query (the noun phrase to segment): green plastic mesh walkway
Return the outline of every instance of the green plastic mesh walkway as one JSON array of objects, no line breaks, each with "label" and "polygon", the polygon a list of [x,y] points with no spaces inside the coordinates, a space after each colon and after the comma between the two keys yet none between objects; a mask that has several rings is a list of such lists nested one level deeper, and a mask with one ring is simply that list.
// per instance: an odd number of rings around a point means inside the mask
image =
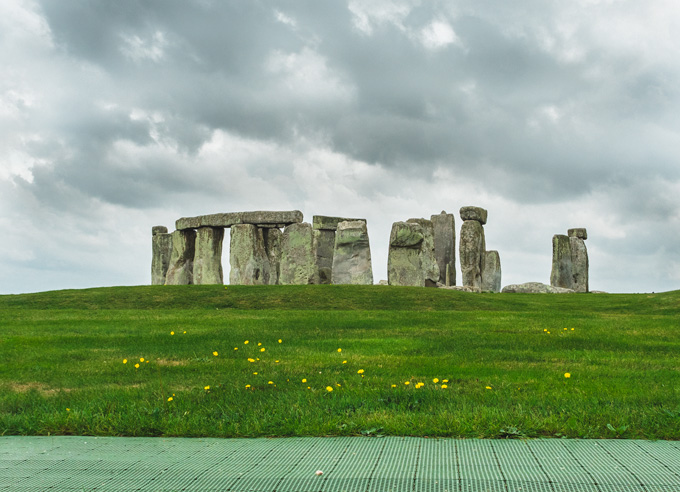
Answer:
[{"label": "green plastic mesh walkway", "polygon": [[585,440],[472,440],[384,437],[241,439],[39,437],[0,437],[0,491],[169,491],[366,492],[375,491],[404,492],[507,492],[511,491],[590,492],[680,492],[680,443],[663,441]]}]

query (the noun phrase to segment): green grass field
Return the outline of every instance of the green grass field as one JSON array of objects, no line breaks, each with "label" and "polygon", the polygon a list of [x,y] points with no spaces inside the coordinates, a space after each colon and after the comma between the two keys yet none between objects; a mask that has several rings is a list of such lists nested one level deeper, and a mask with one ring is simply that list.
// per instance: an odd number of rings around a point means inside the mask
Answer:
[{"label": "green grass field", "polygon": [[474,294],[436,289],[370,286],[145,286],[62,291],[0,297],[0,435],[77,434],[81,435],[186,436],[399,435],[477,437],[552,437],[680,439],[680,291],[657,294],[574,294],[570,295]]}]

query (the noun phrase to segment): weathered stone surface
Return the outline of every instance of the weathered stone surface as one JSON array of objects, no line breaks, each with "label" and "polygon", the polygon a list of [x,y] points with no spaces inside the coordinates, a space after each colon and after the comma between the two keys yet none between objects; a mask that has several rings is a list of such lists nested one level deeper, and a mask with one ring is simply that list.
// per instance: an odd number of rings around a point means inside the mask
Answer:
[{"label": "weathered stone surface", "polygon": [[434,253],[434,235],[432,222],[424,219],[410,219],[406,222],[397,222],[393,224],[390,239],[390,245],[388,257],[388,281],[390,285],[409,286],[435,286],[439,276],[439,270]]},{"label": "weathered stone surface", "polygon": [[163,226],[154,226],[152,229],[152,264],[151,269],[152,285],[164,285],[172,253],[172,235],[167,233],[167,228]]},{"label": "weathered stone surface", "polygon": [[223,284],[223,271],[221,259],[224,234],[224,228],[204,227],[197,228],[193,271],[194,275],[194,284]]},{"label": "weathered stone surface", "polygon": [[430,220],[433,224],[434,232],[435,257],[439,268],[439,277],[438,282],[448,286],[452,286],[456,284],[455,256],[455,244],[456,240],[455,223],[454,215],[443,212],[437,215],[432,215]]},{"label": "weathered stone surface", "polygon": [[366,219],[354,218],[347,218],[315,215],[313,218],[313,229],[318,230],[325,230],[336,231],[339,223],[346,221],[361,221],[366,222]]},{"label": "weathered stone surface", "polygon": [[193,263],[194,259],[196,234],[194,230],[176,230],[171,234],[172,238],[172,252],[166,276],[165,285],[184,285],[193,284]]},{"label": "weathered stone surface", "polygon": [[478,288],[467,286],[447,286],[443,284],[439,283],[437,285],[438,289],[439,288],[447,290],[453,290],[474,293],[480,293],[482,292],[480,288]]},{"label": "weathered stone surface", "polygon": [[307,223],[298,223],[287,226],[284,230],[281,242],[281,261],[279,283],[283,285],[293,285],[318,284],[318,276],[316,258],[316,253],[314,249],[313,230],[311,224]]},{"label": "weathered stone surface", "polygon": [[332,280],[333,260],[334,251],[336,238],[336,234],[335,230],[325,229],[313,229],[314,248],[316,252],[316,256],[318,275],[320,284],[330,284]]},{"label": "weathered stone surface", "polygon": [[271,267],[268,255],[266,251],[263,230],[252,224],[236,224],[231,227],[230,248],[230,272],[229,277],[231,285],[266,285],[270,283],[270,277]]},{"label": "weathered stone surface", "polygon": [[263,226],[268,224],[274,226],[279,226],[302,222],[303,216],[301,211],[260,211],[246,212],[224,213],[205,215],[195,217],[181,218],[176,221],[176,230],[194,229],[201,227],[230,227],[236,224],[250,224]]},{"label": "weathered stone surface", "polygon": [[554,287],[559,287],[571,289],[573,284],[571,247],[569,237],[565,235],[554,235],[552,241],[552,267],[550,281],[550,285]]},{"label": "weathered stone surface", "polygon": [[492,292],[497,293],[501,291],[501,266],[500,257],[498,251],[493,250],[491,251],[486,251],[485,254],[484,269],[482,273],[482,285],[481,290],[485,292]]},{"label": "weathered stone surface", "polygon": [[482,273],[484,269],[485,254],[484,253],[486,248],[484,232],[482,225],[479,221],[473,220],[467,220],[462,223],[461,229],[459,247],[460,260],[462,277],[462,285],[482,289]]},{"label": "weathered stone surface", "polygon": [[373,278],[370,247],[366,221],[360,220],[356,221],[343,221],[338,224],[335,240],[332,268],[332,284],[350,284],[373,285]]},{"label": "weathered stone surface", "polygon": [[263,228],[262,230],[265,248],[270,265],[269,285],[276,285],[279,283],[279,279],[281,255],[281,241],[283,233],[279,228]]},{"label": "weathered stone surface", "polygon": [[568,229],[568,236],[571,237],[579,238],[583,240],[587,240],[587,232],[586,228],[571,228],[573,229]]},{"label": "weathered stone surface", "polygon": [[465,206],[460,209],[460,216],[463,221],[472,220],[476,221],[482,224],[482,225],[486,224],[488,214],[487,210],[480,207],[469,206]]},{"label": "weathered stone surface", "polygon": [[522,284],[512,284],[505,286],[502,290],[503,293],[550,293],[554,294],[573,293],[576,291],[569,289],[551,286],[538,282],[529,282]]},{"label": "weathered stone surface", "polygon": [[569,237],[571,254],[572,272],[572,283],[571,288],[577,292],[589,292],[589,273],[588,275],[589,264],[587,251],[584,240],[578,237]]}]

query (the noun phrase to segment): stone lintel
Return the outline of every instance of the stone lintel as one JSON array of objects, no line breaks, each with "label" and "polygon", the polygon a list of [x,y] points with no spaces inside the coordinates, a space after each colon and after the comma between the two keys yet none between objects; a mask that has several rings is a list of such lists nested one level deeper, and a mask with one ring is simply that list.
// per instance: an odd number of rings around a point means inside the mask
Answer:
[{"label": "stone lintel", "polygon": [[488,213],[487,210],[480,207],[470,206],[465,206],[460,209],[460,216],[463,221],[472,220],[479,222],[483,225],[486,225]]},{"label": "stone lintel", "polygon": [[568,230],[568,236],[571,237],[575,237],[580,239],[587,240],[587,232],[586,228],[573,228]]},{"label": "stone lintel", "polygon": [[340,222],[351,221],[361,221],[365,223],[367,219],[351,218],[347,218],[315,215],[313,218],[313,229],[318,230],[329,230],[336,231]]},{"label": "stone lintel", "polygon": [[166,234],[169,232],[168,231],[167,227],[163,226],[153,226],[152,229],[152,236],[155,236],[159,234]]},{"label": "stone lintel", "polygon": [[261,227],[280,227],[295,223],[299,223],[303,221],[303,216],[302,212],[296,210],[294,211],[263,211],[222,213],[185,218],[181,218],[176,221],[176,230],[196,229],[200,227],[219,227],[228,228],[236,224],[252,224]]}]

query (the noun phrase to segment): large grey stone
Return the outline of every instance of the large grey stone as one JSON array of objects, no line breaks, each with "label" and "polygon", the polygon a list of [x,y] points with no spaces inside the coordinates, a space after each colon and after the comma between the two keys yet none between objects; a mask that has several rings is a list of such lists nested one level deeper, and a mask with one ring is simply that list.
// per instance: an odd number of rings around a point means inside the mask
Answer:
[{"label": "large grey stone", "polygon": [[193,266],[195,251],[196,232],[191,229],[187,230],[177,230],[172,233],[172,252],[165,282],[166,285],[186,285],[193,284]]},{"label": "large grey stone", "polygon": [[565,235],[554,235],[552,241],[552,265],[550,281],[550,286],[571,289],[573,284],[571,245],[569,237]]},{"label": "large grey stone", "polygon": [[269,285],[276,285],[279,283],[279,279],[281,255],[281,247],[282,231],[277,228],[264,228],[262,231],[266,253],[269,260],[270,268]]},{"label": "large grey stone", "polygon": [[572,272],[572,284],[571,288],[577,292],[589,292],[589,277],[588,273],[589,265],[587,251],[584,240],[578,237],[569,237],[571,254]]},{"label": "large grey stone", "polygon": [[329,229],[313,229],[314,248],[316,252],[317,269],[320,284],[330,284],[332,280],[333,260],[334,251],[336,238],[336,234],[335,230]]},{"label": "large grey stone", "polygon": [[492,292],[497,293],[501,291],[501,266],[500,257],[498,251],[492,250],[485,252],[484,268],[482,274],[482,291],[487,292]]},{"label": "large grey stone", "polygon": [[438,282],[446,286],[452,286],[456,284],[455,257],[455,244],[456,240],[455,223],[454,215],[443,212],[437,215],[432,215],[430,220],[433,224],[434,232],[435,257],[439,268],[439,277]]},{"label": "large grey stone", "polygon": [[487,223],[487,210],[480,207],[470,206],[465,206],[460,209],[460,216],[463,221],[472,220],[479,222],[483,225]]},{"label": "large grey stone", "polygon": [[461,227],[459,246],[459,250],[462,278],[462,283],[464,286],[482,289],[482,273],[484,269],[485,253],[486,248],[484,231],[481,222],[474,220],[465,220]]},{"label": "large grey stone", "polygon": [[587,232],[586,228],[571,228],[573,229],[568,229],[568,236],[571,237],[579,238],[585,240],[587,240]]},{"label": "large grey stone", "polygon": [[281,242],[281,259],[279,283],[283,285],[291,285],[318,284],[318,275],[312,225],[308,223],[297,223],[287,226],[284,230]]},{"label": "large grey stone", "polygon": [[434,252],[434,235],[432,222],[424,219],[410,219],[406,222],[395,222],[392,227],[390,238],[390,246],[388,256],[388,281],[389,285],[408,286],[435,286],[439,277],[439,271]]},{"label": "large grey stone", "polygon": [[538,282],[529,282],[522,284],[512,284],[505,286],[502,290],[503,293],[550,293],[554,294],[573,293],[575,290],[551,286]]},{"label": "large grey stone", "polygon": [[237,285],[265,285],[270,283],[271,265],[266,251],[263,230],[252,224],[236,224],[231,227],[230,236],[230,284]]},{"label": "large grey stone", "polygon": [[347,218],[315,215],[313,218],[313,229],[318,230],[328,230],[333,231],[337,230],[338,224],[345,221],[361,221],[366,222],[366,219],[354,218]]},{"label": "large grey stone", "polygon": [[151,269],[152,285],[164,285],[172,253],[172,235],[167,233],[167,228],[163,226],[154,226],[152,229],[152,265]]},{"label": "large grey stone", "polygon": [[221,259],[224,234],[224,228],[204,227],[197,228],[196,239],[195,254],[193,270],[194,274],[194,284],[223,284],[223,271]]},{"label": "large grey stone", "polygon": [[218,227],[227,228],[237,224],[254,224],[252,225],[279,227],[290,224],[302,222],[303,217],[302,212],[296,210],[294,211],[260,211],[246,212],[224,213],[205,215],[195,217],[181,218],[176,221],[176,229],[181,230],[202,227]]},{"label": "large grey stone", "polygon": [[338,224],[335,240],[332,268],[332,284],[352,284],[373,285],[373,278],[370,247],[366,221],[343,221]]}]

